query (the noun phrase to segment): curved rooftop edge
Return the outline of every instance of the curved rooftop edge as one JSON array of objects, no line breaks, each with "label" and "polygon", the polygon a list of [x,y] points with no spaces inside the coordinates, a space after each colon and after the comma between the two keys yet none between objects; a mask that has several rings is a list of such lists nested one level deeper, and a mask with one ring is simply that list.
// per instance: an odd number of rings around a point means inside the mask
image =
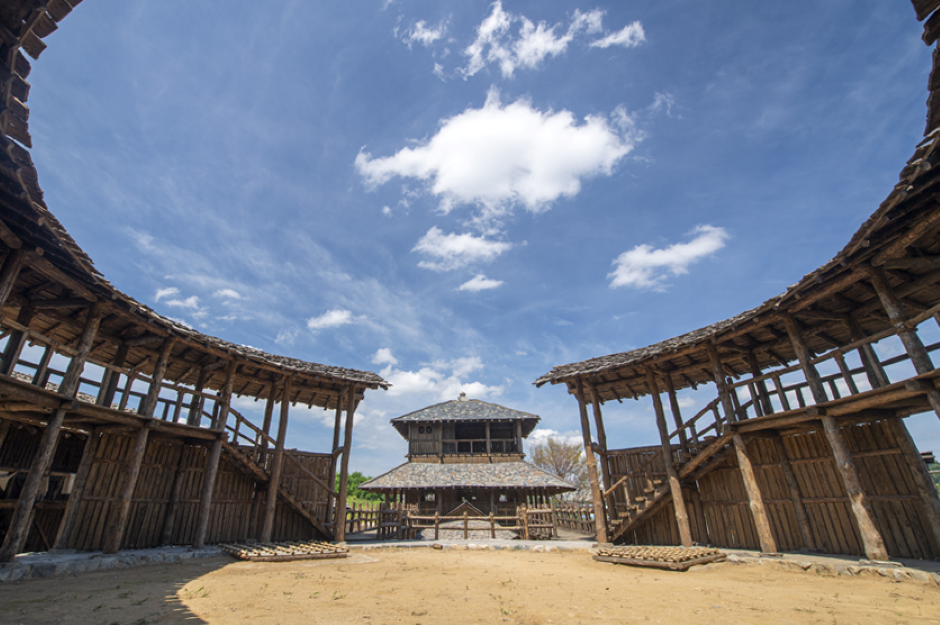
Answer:
[{"label": "curved rooftop edge", "polygon": [[521,421],[523,438],[529,436],[541,418],[537,415],[533,414],[476,399],[467,399],[465,394],[461,393],[460,398],[433,405],[392,419],[391,423],[402,436],[408,438],[408,423],[413,422],[472,421]]},{"label": "curved rooftop edge", "polygon": [[[159,314],[110,284],[46,205],[38,180],[38,173],[28,150],[33,146],[28,127],[29,110],[26,104],[30,88],[27,78],[32,68],[24,53],[36,60],[46,47],[44,40],[82,0],[4,0],[0,5],[0,83],[3,87],[0,103],[0,240],[9,255],[19,251],[23,267],[3,311],[4,326],[16,328],[18,323],[64,347],[75,344],[81,334],[83,312],[95,303],[102,303],[104,310],[97,342],[88,361],[111,364],[124,346],[123,364],[146,375],[154,370],[157,351],[165,338],[173,339],[170,363],[164,378],[179,383],[195,383],[197,377],[205,388],[221,389],[227,376],[221,363],[237,362],[233,389],[240,395],[266,398],[277,384],[290,376],[293,388],[291,402],[334,408],[344,387],[388,389],[389,383],[375,373],[302,361],[205,335]],[[25,321],[11,322],[27,308],[31,316]]]},{"label": "curved rooftop edge", "polygon": [[[937,234],[940,224],[940,204],[937,199],[940,176],[940,48],[935,48],[928,89],[926,133],[901,171],[898,183],[834,258],[789,287],[784,293],[734,317],[642,348],[558,366],[536,380],[535,385],[566,383],[573,394],[579,377],[590,380],[601,401],[641,396],[650,392],[646,385],[645,370],[654,371],[677,390],[716,380],[708,351],[717,351],[726,374],[737,377],[745,373],[798,360],[785,330],[788,320],[799,325],[812,352],[820,353],[893,328],[870,281],[884,279],[902,298],[903,303],[919,316],[937,313],[929,308],[940,296],[940,245]],[[923,41],[932,46],[940,37],[940,0],[912,0],[918,20],[926,20]]]},{"label": "curved rooftop edge", "polygon": [[556,476],[528,462],[521,461],[490,464],[446,464],[406,463],[398,466],[385,473],[359,485],[360,490],[377,493],[397,490],[439,488],[542,488],[553,494],[575,491],[576,487]]}]

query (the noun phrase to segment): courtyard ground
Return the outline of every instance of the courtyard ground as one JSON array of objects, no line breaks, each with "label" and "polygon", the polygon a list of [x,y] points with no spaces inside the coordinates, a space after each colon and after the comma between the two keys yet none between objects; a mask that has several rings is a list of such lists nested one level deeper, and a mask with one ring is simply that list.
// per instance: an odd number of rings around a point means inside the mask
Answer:
[{"label": "courtyard ground", "polygon": [[548,623],[716,623],[940,623],[940,588],[934,583],[889,580],[876,574],[844,577],[763,565],[722,563],[678,573],[593,562],[588,552],[477,551],[417,549],[354,551],[348,559],[275,563],[240,562],[225,556],[0,584],[0,624],[67,623],[137,624],[178,623],[330,623],[353,622],[376,624],[481,623],[543,624]]}]

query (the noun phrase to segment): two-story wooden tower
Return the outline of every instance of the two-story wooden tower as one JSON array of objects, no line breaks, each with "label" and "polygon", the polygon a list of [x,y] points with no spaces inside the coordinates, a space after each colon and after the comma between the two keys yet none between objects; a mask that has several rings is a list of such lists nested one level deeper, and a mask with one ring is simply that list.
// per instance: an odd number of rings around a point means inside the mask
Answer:
[{"label": "two-story wooden tower", "polygon": [[459,399],[438,404],[392,419],[391,424],[409,443],[408,462],[361,485],[360,489],[396,497],[407,504],[416,505],[423,512],[436,512],[445,515],[467,502],[483,513],[514,513],[516,505],[575,490],[571,484],[524,461],[523,441],[535,428],[540,418],[536,415],[477,400],[470,400],[462,392]]}]

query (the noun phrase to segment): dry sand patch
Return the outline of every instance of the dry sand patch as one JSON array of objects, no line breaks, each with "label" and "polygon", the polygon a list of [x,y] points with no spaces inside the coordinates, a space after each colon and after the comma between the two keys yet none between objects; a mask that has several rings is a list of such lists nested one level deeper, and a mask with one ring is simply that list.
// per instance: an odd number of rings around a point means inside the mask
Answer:
[{"label": "dry sand patch", "polygon": [[330,623],[355,622],[376,624],[481,623],[543,624],[548,623],[762,623],[940,623],[940,591],[936,585],[909,581],[897,582],[878,577],[838,577],[788,570],[781,567],[724,563],[683,573],[638,569],[596,562],[585,552],[410,550],[355,551],[349,559],[276,563],[240,562],[224,557],[0,585],[0,623],[116,623],[120,624],[193,623]]}]

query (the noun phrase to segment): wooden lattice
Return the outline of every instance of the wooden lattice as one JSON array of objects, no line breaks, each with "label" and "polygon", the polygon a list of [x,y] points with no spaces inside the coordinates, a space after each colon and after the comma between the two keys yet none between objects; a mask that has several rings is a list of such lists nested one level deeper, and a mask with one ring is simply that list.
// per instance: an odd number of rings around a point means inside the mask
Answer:
[{"label": "wooden lattice", "polygon": [[623,547],[603,547],[598,549],[594,559],[598,561],[679,571],[684,571],[696,565],[724,560],[727,555],[714,548],[700,547],[625,546]]},{"label": "wooden lattice", "polygon": [[319,542],[283,542],[281,543],[261,543],[243,544],[237,543],[221,544],[220,548],[231,555],[240,559],[252,561],[286,561],[308,559],[319,559],[344,558],[348,556],[348,548],[345,546]]}]

